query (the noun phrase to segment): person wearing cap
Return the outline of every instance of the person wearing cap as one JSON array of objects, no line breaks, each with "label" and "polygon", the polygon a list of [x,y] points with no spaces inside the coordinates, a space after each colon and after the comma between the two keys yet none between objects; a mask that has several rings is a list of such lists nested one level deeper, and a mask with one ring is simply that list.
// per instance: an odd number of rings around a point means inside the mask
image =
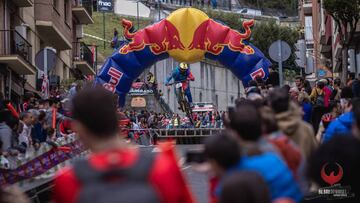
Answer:
[{"label": "person wearing cap", "polygon": [[[175,82],[182,82],[182,86],[189,103],[192,108],[193,106],[192,102],[192,97],[189,84],[189,81],[194,81],[195,79],[188,66],[186,63],[180,63],[180,65],[172,71],[171,75],[166,79],[165,84],[166,85],[168,85],[171,80],[174,79]],[[175,89],[175,94],[177,94],[176,90]]]}]

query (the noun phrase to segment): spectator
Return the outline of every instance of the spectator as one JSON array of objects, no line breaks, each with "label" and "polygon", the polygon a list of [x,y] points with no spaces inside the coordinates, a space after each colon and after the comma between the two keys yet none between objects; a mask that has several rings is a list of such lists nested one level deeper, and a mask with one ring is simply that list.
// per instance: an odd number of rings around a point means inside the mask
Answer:
[{"label": "spectator", "polygon": [[[273,152],[262,150],[258,142],[262,133],[261,118],[254,105],[246,104],[238,105],[234,110],[229,110],[229,120],[227,124],[236,133],[238,141],[242,149],[242,156],[238,164],[234,167],[233,171],[239,171],[248,170],[258,172],[263,177],[269,188],[271,193],[271,199],[274,200],[278,198],[291,198],[297,202],[300,202],[302,198],[302,193],[291,172],[278,155]],[[271,168],[271,170],[267,169]],[[240,116],[245,115],[247,116]]]},{"label": "spectator", "polygon": [[334,100],[330,102],[329,107],[330,112],[326,114],[323,115],[319,126],[319,129],[316,135],[316,138],[318,142],[322,142],[323,138],[323,136],[327,128],[331,121],[335,120],[341,113],[341,107],[339,102],[335,100]]},{"label": "spectator", "polygon": [[352,85],[355,79],[355,73],[350,73],[352,72],[348,73],[348,78],[346,84],[346,86],[351,87],[352,87]]},{"label": "spectator", "polygon": [[148,71],[147,78],[147,84],[150,89],[155,89],[157,88],[157,84],[156,79],[153,73],[149,72]]},{"label": "spectator", "polygon": [[300,170],[300,166],[303,160],[299,147],[291,140],[279,130],[276,122],[275,115],[270,107],[261,107],[260,110],[262,125],[263,133],[268,141],[274,145],[277,149],[277,153],[282,157],[295,177],[298,178],[301,174]]},{"label": "spectator", "polygon": [[330,100],[333,100],[340,101],[341,95],[341,82],[340,78],[336,78],[333,83],[334,84],[333,86],[333,90],[331,95]]},{"label": "spectator", "polygon": [[[95,87],[82,90],[77,94],[73,100],[73,126],[79,137],[88,148],[93,152],[84,163],[92,170],[101,170],[99,172],[119,168],[129,168],[135,165],[138,160],[148,160],[141,158],[145,156],[149,157],[154,156],[149,173],[149,178],[144,178],[149,181],[151,187],[156,190],[156,193],[164,203],[188,203],[193,202],[190,192],[185,184],[183,177],[172,152],[165,148],[158,154],[146,154],[141,152],[136,148],[124,146],[124,144],[118,136],[118,123],[116,113],[116,107],[113,103],[113,97],[112,93],[100,87]],[[55,203],[64,202],[69,203],[76,202],[81,198],[95,198],[99,199],[99,190],[95,190],[90,194],[85,197],[81,195],[81,188],[88,187],[88,182],[83,182],[85,179],[84,174],[78,173],[79,168],[68,168],[56,177],[53,193],[53,198]],[[122,187],[127,187],[127,183],[122,183]],[[102,185],[108,184],[104,179]],[[138,194],[129,194],[133,196]]]},{"label": "spectator", "polygon": [[271,106],[275,113],[277,122],[280,129],[283,133],[287,135],[291,139],[300,147],[301,151],[305,157],[306,160],[315,149],[317,145],[315,137],[314,132],[311,126],[302,120],[302,115],[301,111],[297,105],[289,101],[289,96],[286,90],[282,88],[277,88],[269,94],[269,102]]},{"label": "spectator", "polygon": [[33,118],[31,133],[32,140],[37,143],[41,143],[46,141],[46,130],[43,128],[48,126],[45,125],[45,119],[46,115],[44,111],[39,111],[33,110]]},{"label": "spectator", "polygon": [[219,199],[219,203],[271,203],[271,197],[270,192],[264,180],[258,173],[250,171],[242,171],[233,174],[226,177],[223,183],[223,188]]},{"label": "spectator", "polygon": [[71,86],[69,92],[69,96],[71,100],[76,94],[78,90],[78,84],[74,82],[71,84]]},{"label": "spectator", "polygon": [[20,116],[20,121],[22,124],[22,130],[20,134],[19,135],[19,143],[23,145],[27,148],[31,146],[32,145],[31,130],[32,126],[33,118],[32,114],[29,112],[22,112]]},{"label": "spectator", "polygon": [[178,114],[174,114],[172,120],[172,124],[173,128],[177,128],[181,125],[180,120],[180,118]]},{"label": "spectator", "polygon": [[312,124],[315,132],[317,132],[319,124],[321,120],[322,115],[326,113],[328,108],[331,94],[331,90],[327,87],[325,85],[324,81],[320,80],[322,81],[317,82],[317,83],[316,87],[314,87],[310,96],[310,98],[313,102],[314,105],[312,115]]},{"label": "spectator", "polygon": [[297,76],[295,79],[295,83],[298,90],[299,91],[300,91],[304,90],[307,94],[311,94],[311,86],[307,84],[309,82],[307,81],[301,76]]},{"label": "spectator", "polygon": [[326,142],[333,138],[336,135],[348,135],[351,133],[353,122],[353,107],[360,105],[360,99],[353,99],[353,100],[342,98],[341,101],[341,109],[342,107],[344,113],[335,120],[331,122],[327,129],[326,129],[324,137],[323,142]]},{"label": "spectator", "polygon": [[352,90],[354,98],[356,98],[360,97],[360,74],[358,74],[358,78],[354,79],[352,83]]},{"label": "spectator", "polygon": [[113,37],[111,43],[111,47],[115,49],[118,48],[118,32],[116,28],[114,28]]},{"label": "spectator", "polygon": [[302,107],[303,115],[303,120],[309,123],[311,123],[312,105],[310,101],[310,99],[307,93],[304,90],[299,93],[298,100],[299,105]]},{"label": "spectator", "polygon": [[10,112],[4,109],[2,110],[0,110],[0,140],[2,143],[2,148],[0,148],[0,151],[6,152],[10,147],[11,149],[12,137],[12,129],[8,126],[6,122],[6,118],[11,117]]}]

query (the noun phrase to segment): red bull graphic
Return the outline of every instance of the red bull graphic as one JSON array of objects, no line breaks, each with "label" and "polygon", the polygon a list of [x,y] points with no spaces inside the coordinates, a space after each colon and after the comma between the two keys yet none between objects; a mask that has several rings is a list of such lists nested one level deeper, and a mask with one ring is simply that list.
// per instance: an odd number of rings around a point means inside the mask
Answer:
[{"label": "red bull graphic", "polygon": [[173,49],[177,49],[184,50],[185,46],[181,43],[179,33],[175,26],[170,22],[165,19],[142,30],[140,30],[134,33],[129,32],[133,26],[132,22],[124,19],[122,21],[122,25],[124,28],[124,35],[127,39],[132,41],[130,43],[120,48],[119,51],[120,54],[126,54],[132,51],[137,51],[144,50],[145,46],[149,46],[151,51],[156,55],[161,54]]},{"label": "red bull graphic", "polygon": [[115,92],[115,89],[117,85],[118,85],[123,74],[124,73],[122,73],[116,69],[112,67],[111,67],[108,72],[108,75],[110,75],[110,81],[107,83],[103,84],[104,87],[108,90],[112,92]]},{"label": "red bull graphic", "polygon": [[124,28],[124,37],[129,41],[124,41],[120,46],[106,61],[97,76],[95,82],[102,85],[109,90],[119,95],[119,105],[123,107],[125,100],[125,96],[129,92],[134,79],[138,78],[141,73],[148,67],[152,65],[157,61],[162,60],[170,56],[179,62],[185,62],[189,63],[198,62],[205,58],[205,57],[219,62],[229,69],[247,86],[248,82],[256,77],[266,78],[269,75],[268,68],[271,64],[261,51],[247,41],[251,35],[251,28],[254,24],[253,20],[243,22],[243,32],[232,29],[225,25],[209,18],[204,12],[193,8],[183,8],[175,11],[166,18],[133,33],[133,23],[127,20],[122,20],[121,24]]},{"label": "red bull graphic", "polygon": [[258,76],[258,78],[262,78],[262,79],[266,77],[266,74],[264,70],[262,69],[264,68],[261,68],[257,70],[250,74],[252,79],[256,79]]},{"label": "red bull graphic", "polygon": [[215,55],[219,55],[223,50],[225,46],[228,46],[231,51],[238,52],[245,54],[254,54],[254,49],[250,46],[244,44],[243,40],[248,39],[251,34],[250,28],[253,26],[254,22],[253,20],[243,22],[243,26],[245,30],[245,33],[239,33],[238,31],[231,29],[227,26],[225,26],[211,19],[209,19],[201,24],[195,31],[193,40],[188,49],[200,49],[205,50],[210,53]]}]

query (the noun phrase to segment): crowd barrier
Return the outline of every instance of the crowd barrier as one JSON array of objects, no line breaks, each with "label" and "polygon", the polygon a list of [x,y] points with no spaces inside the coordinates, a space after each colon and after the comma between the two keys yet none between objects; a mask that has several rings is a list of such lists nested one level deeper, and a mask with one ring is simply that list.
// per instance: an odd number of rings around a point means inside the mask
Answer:
[{"label": "crowd barrier", "polygon": [[85,152],[85,148],[80,141],[76,139],[74,135],[72,135],[65,138],[61,138],[57,139],[55,143],[57,147],[47,143],[41,143],[40,148],[36,150],[33,148],[28,149],[25,155],[11,156],[6,159],[9,161],[4,164],[4,161],[0,167],[0,185],[4,185],[17,183],[26,180],[30,179],[35,178],[39,179],[52,177],[56,171],[64,166],[66,161],[78,157]]},{"label": "crowd barrier", "polygon": [[138,144],[145,145],[155,145],[158,141],[167,140],[175,140],[177,144],[201,144],[204,138],[214,135],[218,134],[224,129],[220,128],[181,128],[177,129],[144,129],[130,130],[131,135],[136,133],[140,136],[137,139]]}]

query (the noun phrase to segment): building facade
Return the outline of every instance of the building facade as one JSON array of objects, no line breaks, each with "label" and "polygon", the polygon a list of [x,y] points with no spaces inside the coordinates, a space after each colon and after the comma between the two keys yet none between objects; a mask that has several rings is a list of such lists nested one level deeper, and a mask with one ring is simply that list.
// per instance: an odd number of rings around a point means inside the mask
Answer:
[{"label": "building facade", "polygon": [[[299,12],[301,21],[304,28],[304,34],[307,45],[307,53],[310,58],[308,56],[308,61],[307,65],[312,64],[314,68],[314,78],[333,77],[339,77],[342,67],[342,47],[340,42],[340,38],[337,27],[334,20],[326,11],[323,7],[324,0],[300,0]],[[353,42],[348,51],[348,60],[343,63],[347,63],[349,72],[360,73],[360,62],[359,25],[358,26]]]},{"label": "building facade", "polygon": [[89,57],[84,53],[88,47],[81,44],[82,32],[82,26],[86,24],[93,23],[92,16],[92,1],[78,0],[0,0],[0,91],[5,98],[17,103],[21,102],[21,97],[25,92],[30,91],[39,94],[40,87],[42,80],[42,69],[36,66],[36,56],[39,51],[45,48],[49,48],[55,52],[54,66],[49,68],[49,73],[50,85],[54,87],[58,87],[61,81],[66,80],[74,76],[74,73],[79,72],[84,75],[95,74],[92,62],[94,57]]}]

